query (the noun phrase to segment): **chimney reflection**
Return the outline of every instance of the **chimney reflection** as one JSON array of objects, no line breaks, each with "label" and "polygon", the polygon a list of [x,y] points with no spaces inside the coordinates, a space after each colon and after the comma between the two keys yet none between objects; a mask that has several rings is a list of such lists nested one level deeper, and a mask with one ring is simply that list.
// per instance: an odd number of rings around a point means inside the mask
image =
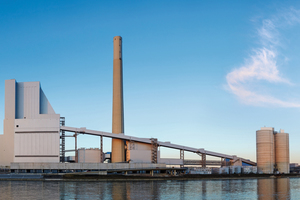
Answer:
[{"label": "chimney reflection", "polygon": [[113,182],[111,186],[112,186],[112,199],[114,200],[118,200],[129,199],[127,198],[128,196],[130,200],[130,190],[128,194],[126,191],[126,182]]}]

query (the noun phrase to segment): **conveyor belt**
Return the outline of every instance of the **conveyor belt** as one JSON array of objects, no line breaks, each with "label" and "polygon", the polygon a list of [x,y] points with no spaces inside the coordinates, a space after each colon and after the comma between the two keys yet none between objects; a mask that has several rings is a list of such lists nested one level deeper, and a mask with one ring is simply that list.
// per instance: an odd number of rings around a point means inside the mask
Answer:
[{"label": "conveyor belt", "polygon": [[[85,127],[79,128],[69,127],[65,126],[61,126],[60,129],[64,131],[80,133],[81,134],[85,134],[99,136],[107,137],[112,138],[121,139],[129,141],[141,142],[142,143],[151,144],[151,139],[145,138],[140,138],[122,134],[116,134],[107,132],[91,130],[84,128]],[[196,148],[179,145],[170,143],[171,142],[164,142],[158,141],[158,145],[164,147],[187,151],[189,152],[205,154],[211,156],[230,159],[233,160],[238,158],[240,158],[235,156],[231,155],[224,154],[211,151],[208,151],[203,148]],[[256,164],[255,162],[245,159],[241,158],[242,162],[255,166]]]}]

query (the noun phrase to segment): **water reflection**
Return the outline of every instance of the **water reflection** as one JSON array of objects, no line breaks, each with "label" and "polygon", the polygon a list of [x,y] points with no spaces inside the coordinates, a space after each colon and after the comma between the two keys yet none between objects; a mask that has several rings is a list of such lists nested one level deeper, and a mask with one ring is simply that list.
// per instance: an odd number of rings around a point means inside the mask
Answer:
[{"label": "water reflection", "polygon": [[277,187],[275,188],[278,190],[276,190],[278,197],[277,199],[281,200],[290,199],[290,182],[289,178],[279,178],[281,179],[276,179],[277,183],[276,182]]},{"label": "water reflection", "polygon": [[180,199],[260,199],[269,200],[278,199],[291,199],[300,197],[300,178],[294,178],[292,179],[286,178],[272,179],[239,179],[217,180],[204,180],[182,181],[169,180],[161,181],[130,181],[82,182],[31,181],[0,181],[0,199],[106,199],[120,200],[125,199],[171,199],[173,200]]},{"label": "water reflection", "polygon": [[258,193],[258,196],[260,200],[271,200],[276,199],[283,200],[290,199],[290,179],[288,178],[276,178],[272,179],[258,179],[257,189]]}]

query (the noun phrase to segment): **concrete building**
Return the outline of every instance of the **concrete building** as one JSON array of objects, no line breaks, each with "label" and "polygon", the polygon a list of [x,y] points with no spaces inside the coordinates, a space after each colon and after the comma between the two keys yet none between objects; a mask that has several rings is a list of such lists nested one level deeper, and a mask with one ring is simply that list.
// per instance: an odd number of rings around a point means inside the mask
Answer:
[{"label": "concrete building", "polygon": [[[152,163],[152,147],[150,144],[146,144],[137,142],[127,141],[126,144],[126,160],[127,162],[136,163],[141,162],[148,163]],[[158,159],[159,157],[159,151],[158,153]]]},{"label": "concrete building", "polygon": [[282,130],[278,133],[274,131],[274,128],[268,127],[262,127],[261,130],[256,131],[257,164],[258,173],[267,173],[271,174],[277,171],[280,173],[290,173],[289,168],[289,135]]},{"label": "concrete building", "polygon": [[103,155],[103,151],[102,153],[99,148],[91,148],[87,149],[83,148],[79,148],[81,149],[78,149],[78,163],[101,163],[104,161],[100,159],[105,157],[103,156],[101,156],[101,152]]},{"label": "concrete building", "polygon": [[59,162],[60,126],[60,115],[55,113],[51,105],[42,90],[39,82],[17,82],[14,79],[5,81],[5,109],[4,130],[4,134],[0,136],[0,166],[9,166],[11,162]]}]

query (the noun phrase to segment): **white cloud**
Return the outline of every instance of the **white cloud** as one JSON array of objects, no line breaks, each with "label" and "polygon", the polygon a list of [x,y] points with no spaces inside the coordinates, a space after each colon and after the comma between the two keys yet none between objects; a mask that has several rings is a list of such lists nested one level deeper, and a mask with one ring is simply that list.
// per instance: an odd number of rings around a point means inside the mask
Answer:
[{"label": "white cloud", "polygon": [[278,45],[279,43],[279,39],[278,41],[279,34],[273,21],[268,19],[262,21],[262,27],[258,29],[258,34],[260,37],[261,41],[265,46],[272,45]]},{"label": "white cloud", "polygon": [[300,23],[300,10],[297,10],[293,8],[290,8],[286,13],[285,11],[282,15],[282,19],[283,18],[286,24],[290,25],[294,25],[298,23]]},{"label": "white cloud", "polygon": [[[256,91],[249,89],[248,85],[252,83],[261,83],[263,79],[263,81],[267,81],[271,83],[277,83],[291,85],[290,81],[282,77],[278,69],[277,62],[276,62],[278,57],[276,49],[280,44],[278,27],[282,27],[284,23],[285,24],[292,24],[300,22],[300,12],[294,9],[291,9],[290,12],[284,14],[271,20],[272,19],[266,19],[262,21],[262,25],[258,30],[258,35],[262,45],[262,47],[254,50],[254,53],[250,57],[245,63],[244,65],[234,70],[227,74],[226,78],[228,86],[232,93],[236,95],[243,103],[258,106],[270,105],[284,107],[300,107],[300,103],[286,101],[270,96],[264,94],[260,94]],[[282,23],[277,23],[280,21]]]}]

